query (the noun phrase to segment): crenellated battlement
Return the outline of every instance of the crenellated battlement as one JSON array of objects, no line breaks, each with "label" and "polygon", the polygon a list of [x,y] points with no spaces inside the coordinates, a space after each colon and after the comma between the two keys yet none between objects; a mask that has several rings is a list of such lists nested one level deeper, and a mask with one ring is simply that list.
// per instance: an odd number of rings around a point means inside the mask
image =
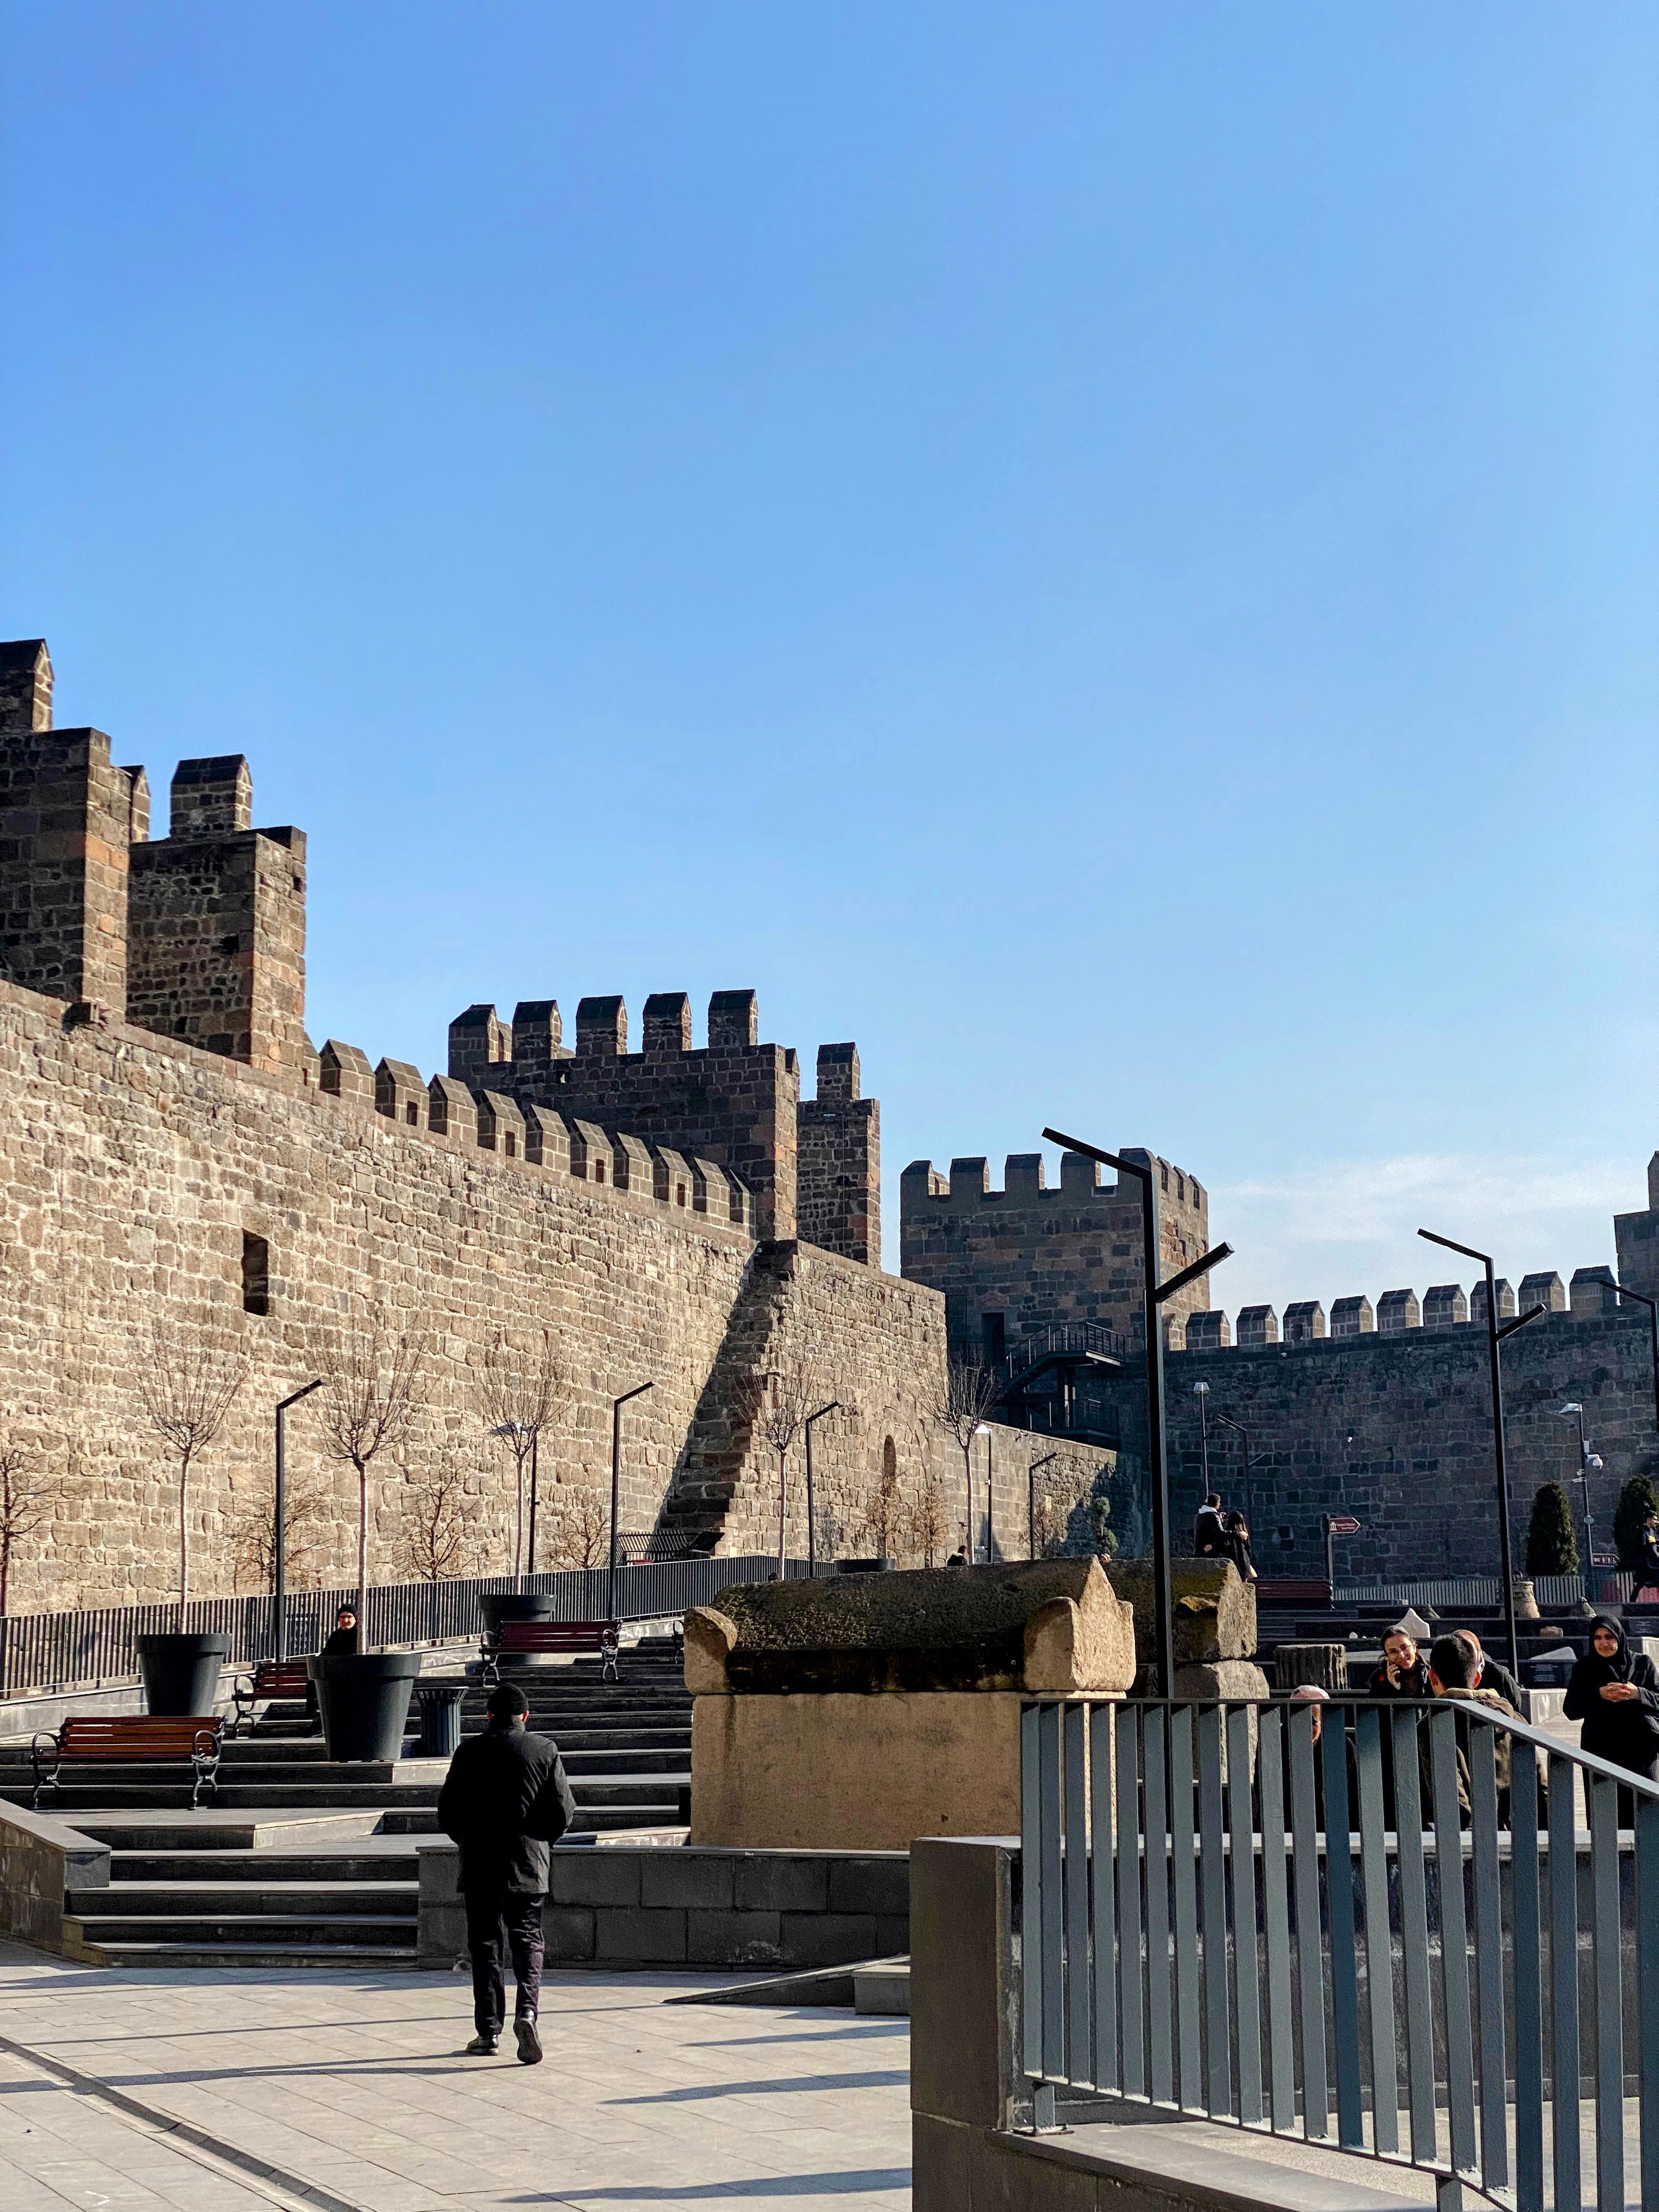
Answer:
[{"label": "crenellated battlement", "polygon": [[[142,766],[118,766],[102,732],[53,728],[52,665],[41,640],[0,644],[0,975],[85,1009],[84,1020],[119,1019],[246,1064],[461,1146],[479,1146],[506,1159],[592,1161],[590,1180],[636,1195],[660,1182],[676,1195],[773,1239],[805,1238],[843,1256],[879,1266],[879,1115],[876,1102],[860,1097],[856,1047],[836,1043],[821,1050],[817,1098],[803,1103],[795,1051],[762,1042],[753,989],[716,990],[708,1000],[705,1046],[694,1046],[691,1002],[684,991],[653,993],[644,1006],[640,1050],[630,1051],[629,1011],[621,995],[586,995],[577,1003],[571,1047],[556,999],[520,1001],[509,1023],[481,1001],[450,1024],[447,1071],[426,1084],[406,1062],[368,1060],[336,1039],[317,1054],[305,1036],[305,836],[293,827],[255,829],[252,775],[245,757],[231,752],[179,762],[171,780],[169,836],[151,840],[149,781]],[[683,1165],[653,1164],[653,1146]],[[592,1144],[579,1131],[588,1127],[609,1133]]]},{"label": "crenellated battlement", "polygon": [[[1215,1310],[1188,1315],[1183,1339],[1176,1339],[1176,1347],[1191,1351],[1257,1350],[1277,1345],[1289,1349],[1315,1342],[1485,1330],[1486,1295],[1484,1279],[1466,1292],[1457,1283],[1431,1285],[1420,1297],[1410,1288],[1385,1291],[1375,1302],[1361,1293],[1334,1300],[1328,1317],[1320,1301],[1300,1301],[1285,1306],[1283,1324],[1271,1304],[1241,1309],[1234,1328],[1224,1311]],[[1555,1271],[1538,1271],[1522,1278],[1518,1294],[1504,1278],[1495,1281],[1497,1317],[1500,1322],[1537,1306],[1548,1315],[1578,1320],[1595,1318],[1618,1309],[1620,1303],[1613,1271],[1605,1266],[1586,1266],[1575,1270],[1569,1290]]]},{"label": "crenellated battlement", "polygon": [[[1006,1155],[1001,1189],[993,1188],[985,1157],[955,1158],[945,1177],[926,1158],[910,1163],[901,1177],[902,1273],[945,1294],[948,1327],[957,1350],[996,1363],[1006,1358],[1025,1335],[1060,1322],[1095,1324],[1132,1343],[1145,1341],[1140,1185],[1133,1177],[1107,1176],[1097,1161],[1069,1151],[1061,1156],[1059,1186],[1049,1185],[1044,1157],[1036,1152]],[[1162,1273],[1167,1277],[1196,1260],[1208,1246],[1207,1193],[1189,1172],[1142,1148],[1122,1147],[1121,1157],[1151,1166],[1158,1178]],[[1205,1278],[1180,1291],[1165,1314],[1176,1342],[1188,1312],[1206,1304]]]},{"label": "crenellated battlement", "polygon": [[[1096,1204],[1105,1209],[1127,1202],[1139,1211],[1139,1186],[1133,1182],[1126,1190],[1122,1177],[1109,1176],[1100,1164],[1084,1154],[1063,1152],[1058,1188],[1047,1183],[1047,1162],[1041,1152],[1006,1155],[1003,1188],[992,1188],[988,1159],[982,1155],[952,1158],[948,1176],[939,1175],[930,1160],[915,1160],[903,1171],[901,1180],[902,1211],[932,1206],[958,1211],[971,1208],[1052,1208],[1058,1203]],[[1206,1224],[1208,1197],[1195,1176],[1140,1147],[1124,1147],[1121,1156],[1155,1166],[1159,1175],[1160,1210],[1173,1206]]]},{"label": "crenellated battlement", "polygon": [[[754,1198],[740,1176],[708,1159],[647,1140],[630,1132],[522,1100],[497,1080],[469,1085],[456,1075],[436,1073],[426,1081],[413,1065],[386,1057],[374,1066],[360,1047],[330,1037],[318,1053],[319,1090],[347,1113],[375,1119],[469,1157],[482,1153],[532,1171],[577,1181],[623,1199],[756,1236]],[[470,1024],[470,1035],[489,1037],[488,1022]],[[511,1060],[485,1065],[510,1073]]]},{"label": "crenellated battlement", "polygon": [[[483,1002],[467,1008],[449,1027],[449,1073],[471,1087],[514,1097],[522,1109],[543,1106],[570,1122],[636,1132],[647,1145],[695,1164],[690,1189],[711,1166],[750,1193],[754,1218],[763,1236],[799,1238],[870,1265],[879,1265],[879,1109],[860,1097],[858,1048],[849,1042],[819,1048],[816,1098],[802,1101],[798,1057],[793,1049],[760,1042],[757,994],[750,988],[714,991],[708,1002],[704,1046],[696,1045],[691,999],[684,990],[653,993],[645,1001],[638,1050],[632,1050],[629,1011],[621,994],[586,995],[576,1004],[574,1049],[565,1045],[559,1004],[551,998],[519,1003],[509,1024]],[[647,1173],[623,1161],[623,1188]]]}]

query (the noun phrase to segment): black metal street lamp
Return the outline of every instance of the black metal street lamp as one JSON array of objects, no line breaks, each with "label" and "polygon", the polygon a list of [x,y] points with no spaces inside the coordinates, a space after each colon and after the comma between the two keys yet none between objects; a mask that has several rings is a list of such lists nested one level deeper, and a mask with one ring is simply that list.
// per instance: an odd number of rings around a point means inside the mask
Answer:
[{"label": "black metal street lamp", "polygon": [[1059,1459],[1062,1455],[1055,1450],[1031,1462],[1028,1468],[1028,1554],[1032,1560],[1036,1560],[1035,1478],[1040,1469]]},{"label": "black metal street lamp", "polygon": [[1246,1492],[1246,1516],[1254,1535],[1255,1519],[1254,1510],[1253,1469],[1259,1462],[1252,1455],[1249,1431],[1245,1425],[1231,1417],[1216,1411],[1212,1416],[1220,1425],[1236,1431],[1241,1437]]},{"label": "black metal street lamp", "polygon": [[1519,1656],[1515,1611],[1509,1492],[1506,1462],[1500,1352],[1501,1341],[1547,1311],[1539,1304],[1498,1326],[1494,1263],[1491,1255],[1433,1232],[1419,1228],[1419,1237],[1480,1262],[1486,1270],[1486,1312],[1499,1529],[1502,1590],[1509,1667],[1518,1671]]},{"label": "black metal street lamp", "polygon": [[653,1389],[654,1382],[647,1382],[612,1399],[612,1439],[609,1559],[607,1589],[607,1620],[617,1621],[617,1582],[619,1551],[619,1516],[621,1410],[625,1404]]},{"label": "black metal street lamp", "polygon": [[1579,1401],[1569,1401],[1559,1409],[1559,1419],[1577,1419],[1579,1449],[1579,1474],[1583,1502],[1584,1558],[1583,1572],[1584,1595],[1589,1595],[1595,1565],[1589,1477],[1591,1471],[1601,1471],[1605,1462],[1593,1449],[1586,1436],[1583,1406]]},{"label": "black metal street lamp", "polygon": [[831,1413],[842,1410],[841,1401],[830,1401],[805,1417],[804,1423],[805,1474],[805,1497],[808,1527],[808,1552],[809,1574],[816,1574],[816,1521],[814,1500],[813,1446],[812,1430],[816,1422]]},{"label": "black metal street lamp", "polygon": [[286,1498],[285,1422],[287,1410],[323,1386],[325,1378],[316,1378],[277,1403],[275,1413],[274,1549],[273,1564],[273,1634],[274,1655],[278,1662],[286,1659]]},{"label": "black metal street lamp", "polygon": [[1194,1395],[1198,1398],[1200,1413],[1201,1475],[1203,1492],[1206,1500],[1210,1493],[1207,1449],[1207,1420],[1211,1390],[1208,1382],[1201,1381],[1194,1385]]},{"label": "black metal street lamp", "polygon": [[1152,1525],[1156,1650],[1158,1671],[1158,1693],[1165,1698],[1173,1695],[1173,1629],[1164,1413],[1164,1342],[1158,1309],[1183,1288],[1232,1254],[1233,1247],[1224,1243],[1163,1281],[1156,1166],[1125,1158],[1046,1127],[1042,1136],[1051,1142],[1137,1180],[1141,1190],[1149,1474]]}]

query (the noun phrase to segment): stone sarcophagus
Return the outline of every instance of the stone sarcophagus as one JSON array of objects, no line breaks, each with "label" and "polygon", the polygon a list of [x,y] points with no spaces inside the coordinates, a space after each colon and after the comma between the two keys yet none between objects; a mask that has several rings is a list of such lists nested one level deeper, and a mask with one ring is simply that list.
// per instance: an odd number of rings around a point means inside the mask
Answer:
[{"label": "stone sarcophagus", "polygon": [[685,1619],[685,1679],[693,1696],[691,1841],[700,1844],[779,1848],[905,1849],[917,1835],[1008,1833],[1018,1828],[1019,1711],[1023,1697],[1121,1696],[1135,1678],[1134,1617],[1093,1558],[730,1588]]}]

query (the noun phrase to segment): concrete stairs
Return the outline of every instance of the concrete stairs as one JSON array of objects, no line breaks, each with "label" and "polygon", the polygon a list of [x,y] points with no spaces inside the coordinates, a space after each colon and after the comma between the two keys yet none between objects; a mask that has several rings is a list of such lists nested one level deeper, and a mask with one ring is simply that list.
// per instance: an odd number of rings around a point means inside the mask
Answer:
[{"label": "concrete stairs", "polygon": [[[416,1962],[419,1836],[436,1833],[435,1802],[447,1761],[412,1757],[380,1764],[333,1765],[298,1705],[266,1707],[251,1733],[224,1745],[217,1798],[189,1810],[189,1785],[134,1767],[103,1768],[70,1783],[41,1807],[112,1847],[110,1886],[73,1892],[66,1901],[66,1943],[89,1963],[123,1966],[410,1966]],[[579,1836],[679,1824],[690,1778],[690,1705],[672,1645],[665,1642],[624,1652],[618,1684],[602,1684],[596,1662],[529,1667],[520,1677],[532,1706],[530,1726],[557,1740],[579,1807]],[[0,1797],[27,1805],[33,1785],[26,1745],[0,1743]],[[463,1733],[483,1727],[484,1692],[472,1683],[463,1708]]]}]

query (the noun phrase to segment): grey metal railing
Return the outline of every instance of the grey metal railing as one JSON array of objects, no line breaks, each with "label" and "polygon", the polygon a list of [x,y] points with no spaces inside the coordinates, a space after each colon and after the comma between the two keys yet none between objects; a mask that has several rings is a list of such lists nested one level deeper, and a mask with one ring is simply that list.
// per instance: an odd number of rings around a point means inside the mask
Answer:
[{"label": "grey metal railing", "polygon": [[[1367,1583],[1350,1582],[1335,1586],[1333,1601],[1338,1605],[1384,1602],[1448,1608],[1468,1607],[1498,1608],[1501,1602],[1501,1585],[1497,1577],[1464,1577],[1409,1579]],[[1597,1569],[1592,1576],[1539,1576],[1530,1577],[1538,1605],[1549,1611],[1575,1607],[1588,1595],[1593,1602],[1627,1603],[1633,1595],[1638,1578],[1628,1572]]]},{"label": "grey metal railing", "polygon": [[1435,2175],[1441,2206],[1458,2205],[1464,2183],[1516,2212],[1580,2212],[1588,2174],[1599,2212],[1626,2205],[1626,2142],[1636,2154],[1641,2206],[1659,2212],[1659,1789],[1468,1698],[1305,1705],[1031,1701],[1022,1718],[1021,2046],[1038,2127],[1053,2124],[1057,2096],[1091,2091],[1406,2164]]},{"label": "grey metal railing", "polygon": [[[137,1678],[138,1638],[176,1627],[177,1607],[163,1603],[0,1617],[0,1694],[104,1686]],[[477,1635],[482,1626],[480,1599],[520,1588],[552,1595],[555,1619],[576,1620],[600,1618],[607,1603],[605,1567],[544,1572],[521,1578],[502,1576],[369,1586],[363,1638],[368,1648],[442,1643]],[[617,1572],[618,1614],[624,1620],[653,1620],[708,1602],[726,1584],[763,1582],[777,1572],[776,1554],[690,1559],[625,1565]],[[187,1608],[186,1627],[228,1634],[231,1662],[251,1664],[276,1653],[273,1600],[263,1594],[193,1600]],[[342,1604],[356,1601],[356,1586],[287,1592],[284,1610],[287,1650],[291,1654],[317,1650]],[[792,1579],[809,1573],[805,1560],[790,1560],[787,1572]]]}]

